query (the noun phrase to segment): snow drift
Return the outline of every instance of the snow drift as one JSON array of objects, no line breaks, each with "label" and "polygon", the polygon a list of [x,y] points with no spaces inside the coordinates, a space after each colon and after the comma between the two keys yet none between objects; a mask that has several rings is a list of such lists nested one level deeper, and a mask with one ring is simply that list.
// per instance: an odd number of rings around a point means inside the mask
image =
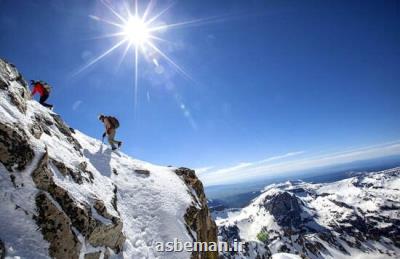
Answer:
[{"label": "snow drift", "polygon": [[0,256],[18,256],[22,258],[208,258],[217,258],[217,254],[212,252],[206,253],[173,252],[165,253],[156,251],[154,243],[173,241],[175,237],[182,242],[190,241],[211,242],[217,239],[216,226],[209,213],[202,185],[192,170],[184,168],[163,167],[134,159],[120,152],[113,152],[99,141],[67,126],[60,116],[44,107],[30,98],[26,82],[14,66],[0,59]]}]

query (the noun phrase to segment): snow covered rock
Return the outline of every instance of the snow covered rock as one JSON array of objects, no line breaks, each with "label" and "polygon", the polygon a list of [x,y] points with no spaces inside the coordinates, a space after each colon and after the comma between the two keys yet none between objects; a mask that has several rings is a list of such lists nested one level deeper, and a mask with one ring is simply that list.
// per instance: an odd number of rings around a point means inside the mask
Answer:
[{"label": "snow covered rock", "polygon": [[165,252],[157,250],[157,243],[170,242],[177,238],[180,242],[211,242],[217,240],[217,228],[209,213],[202,184],[191,169],[164,167],[133,159],[120,152],[112,152],[109,147],[69,127],[60,116],[42,106],[34,100],[30,100],[26,82],[14,66],[0,59],[0,259],[5,256],[27,258],[186,258],[218,258],[215,252],[204,253],[190,252]]},{"label": "snow covered rock", "polygon": [[[194,232],[197,237],[201,240],[209,240],[206,242],[217,242],[217,227],[215,223],[212,219],[211,215],[208,208],[207,201],[202,183],[196,176],[194,171],[186,168],[179,168],[175,170],[177,175],[181,176],[184,180],[189,189],[194,190],[191,194],[193,201],[192,205],[188,209],[185,215],[185,221],[190,230]],[[199,258],[197,257],[214,259],[218,258],[218,253],[209,251],[200,253],[194,252],[191,258]],[[196,237],[192,235],[193,242],[196,242]]]},{"label": "snow covered rock", "polygon": [[227,218],[216,220],[219,228],[219,239],[230,242],[235,239],[245,242],[245,252],[224,254],[224,258],[268,258],[278,253],[287,253],[296,254],[304,258],[349,258],[357,256],[361,258],[398,258],[400,254],[400,167],[388,170],[370,173],[361,173],[356,176],[333,183],[321,184],[311,184],[299,181],[271,185],[266,187],[261,195],[255,199],[238,213]]},{"label": "snow covered rock", "polygon": [[26,165],[32,161],[34,154],[32,149],[29,143],[29,138],[25,132],[16,124],[11,124],[5,123],[0,125],[0,160],[6,168],[10,171],[17,170],[21,170],[25,169]]}]

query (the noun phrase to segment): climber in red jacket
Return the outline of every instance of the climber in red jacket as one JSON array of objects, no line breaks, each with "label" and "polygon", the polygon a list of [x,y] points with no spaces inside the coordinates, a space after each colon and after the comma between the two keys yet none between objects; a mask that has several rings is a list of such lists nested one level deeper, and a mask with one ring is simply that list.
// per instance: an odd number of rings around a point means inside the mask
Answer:
[{"label": "climber in red jacket", "polygon": [[39,81],[37,81],[31,80],[31,84],[33,87],[31,95],[32,99],[35,94],[35,93],[39,93],[40,97],[39,103],[44,106],[50,109],[52,109],[54,105],[48,104],[45,102],[48,98],[51,91],[51,87],[46,83]]}]

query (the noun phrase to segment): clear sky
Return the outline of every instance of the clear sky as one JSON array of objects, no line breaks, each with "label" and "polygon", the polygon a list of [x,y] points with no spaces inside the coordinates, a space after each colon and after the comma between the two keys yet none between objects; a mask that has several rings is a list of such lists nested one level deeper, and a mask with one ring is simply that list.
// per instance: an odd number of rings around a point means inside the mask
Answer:
[{"label": "clear sky", "polygon": [[[170,6],[153,24],[160,25],[210,18],[199,23],[167,28],[156,34],[167,41],[152,41],[178,65],[185,71],[186,77],[161,55],[150,51],[139,54],[137,101],[135,105],[134,77],[134,49],[130,48],[121,63],[126,43],[88,68],[84,67],[119,41],[118,37],[105,38],[100,36],[117,32],[119,28],[98,19],[118,22],[118,18],[101,1],[0,0],[0,56],[15,64],[27,79],[42,79],[53,85],[54,91],[49,101],[70,125],[94,137],[100,138],[104,129],[97,119],[99,113],[111,114],[120,118],[121,126],[117,137],[124,141],[123,151],[137,158],[160,164],[201,168],[206,182],[217,183],[243,173],[229,170],[217,179],[213,175],[227,168],[237,170],[237,166],[269,162],[298,155],[314,159],[317,154],[348,154],[349,150],[356,150],[372,147],[376,155],[386,154],[379,147],[400,153],[398,146],[390,144],[400,139],[400,1],[240,1],[155,1],[149,17]],[[107,1],[119,12],[125,9],[124,1]],[[139,13],[143,13],[148,1],[139,1]],[[245,171],[245,176],[253,174],[253,170]]]}]

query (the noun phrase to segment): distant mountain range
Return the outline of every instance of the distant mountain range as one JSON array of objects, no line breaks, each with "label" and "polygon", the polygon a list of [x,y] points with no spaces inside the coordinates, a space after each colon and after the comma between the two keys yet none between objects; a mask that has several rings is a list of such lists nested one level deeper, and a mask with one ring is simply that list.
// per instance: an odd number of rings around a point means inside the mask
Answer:
[{"label": "distant mountain range", "polygon": [[268,258],[273,254],[280,252],[296,254],[304,258],[400,258],[400,166],[392,169],[382,171],[365,173],[354,173],[353,177],[330,183],[313,184],[302,181],[288,181],[284,183],[268,185],[248,206],[236,211],[220,209],[215,211],[224,218],[216,219],[219,230],[219,240],[231,242],[238,240],[245,242],[244,252],[223,254],[223,258]]},{"label": "distant mountain range", "polygon": [[352,176],[353,172],[366,172],[379,171],[400,166],[400,156],[390,156],[381,158],[359,161],[332,167],[320,169],[315,171],[298,172],[277,177],[278,176],[258,179],[258,181],[251,181],[233,184],[206,186],[205,191],[208,199],[214,202],[209,204],[210,208],[214,207],[215,200],[226,208],[241,208],[248,205],[250,201],[259,195],[261,190],[267,185],[288,181],[301,180],[312,183],[324,183],[338,181]]}]

